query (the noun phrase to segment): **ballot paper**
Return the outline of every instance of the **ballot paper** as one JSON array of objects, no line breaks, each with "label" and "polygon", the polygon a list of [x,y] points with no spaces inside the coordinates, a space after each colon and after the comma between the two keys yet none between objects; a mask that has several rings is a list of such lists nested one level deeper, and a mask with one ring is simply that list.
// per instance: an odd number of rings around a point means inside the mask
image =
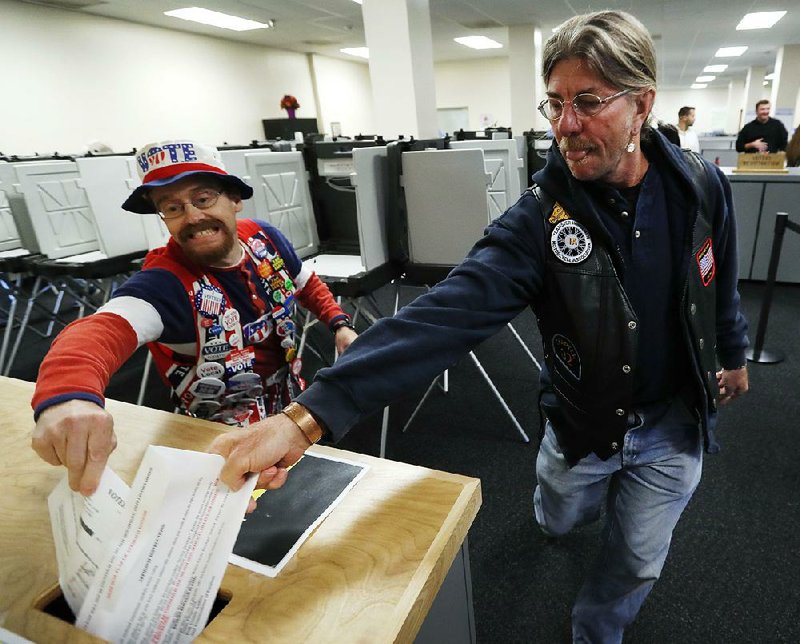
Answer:
[{"label": "ballot paper", "polygon": [[108,545],[122,526],[121,518],[124,512],[129,488],[110,468],[106,467],[95,494],[88,498],[70,489],[66,475],[47,498],[59,572],[59,583],[66,601],[75,615],[79,612],[99,564],[105,557]]},{"label": "ballot paper", "polygon": [[[69,591],[73,601],[83,600],[76,612],[76,625],[104,639],[114,642],[190,642],[204,629],[256,480],[255,475],[237,492],[232,492],[217,480],[224,461],[222,456],[155,446],[149,446],[128,495],[115,491],[124,504],[122,513],[101,517],[108,524],[107,529],[93,532],[108,539],[102,557],[95,560],[84,554],[82,560],[59,574],[68,581],[78,578]],[[86,505],[101,510],[72,509],[58,510],[58,495],[50,504],[58,519],[53,525],[59,563],[76,555],[74,544],[64,545],[84,516],[92,517],[98,526],[104,506],[94,499],[106,489],[102,486]]]}]

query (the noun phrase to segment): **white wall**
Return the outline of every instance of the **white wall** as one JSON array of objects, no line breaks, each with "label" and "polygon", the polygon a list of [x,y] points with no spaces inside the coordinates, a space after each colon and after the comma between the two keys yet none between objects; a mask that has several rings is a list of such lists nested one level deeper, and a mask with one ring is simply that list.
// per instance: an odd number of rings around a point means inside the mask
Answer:
[{"label": "white wall", "polygon": [[[721,130],[725,131],[730,129],[728,114],[728,86],[717,88],[709,88],[698,90],[658,90],[652,116],[659,120],[677,125],[679,109],[684,106],[690,106],[695,107],[696,120],[693,129],[699,134],[716,130]],[[737,132],[726,131],[731,135]]]},{"label": "white wall", "polygon": [[459,62],[443,62],[435,65],[435,73],[437,108],[451,108],[468,107],[470,130],[480,130],[486,126],[480,122],[481,115],[489,115],[491,125],[503,126],[507,127],[511,125],[510,97],[510,76],[507,57],[497,57]]},{"label": "white wall", "polygon": [[6,154],[61,153],[83,152],[88,141],[102,140],[118,151],[137,147],[156,139],[187,137],[215,144],[238,144],[264,138],[261,119],[285,117],[278,104],[285,93],[294,94],[300,103],[299,117],[316,117],[315,99],[308,60],[304,55],[108,19],[5,0],[0,0],[2,35],[0,42],[0,77],[3,89],[0,104],[0,151]]},{"label": "white wall", "polygon": [[318,124],[324,131],[330,133],[330,122],[341,122],[341,133],[346,136],[353,136],[359,134],[386,134],[374,132],[371,85],[368,64],[337,59],[324,56],[313,55],[313,64],[321,113]]}]

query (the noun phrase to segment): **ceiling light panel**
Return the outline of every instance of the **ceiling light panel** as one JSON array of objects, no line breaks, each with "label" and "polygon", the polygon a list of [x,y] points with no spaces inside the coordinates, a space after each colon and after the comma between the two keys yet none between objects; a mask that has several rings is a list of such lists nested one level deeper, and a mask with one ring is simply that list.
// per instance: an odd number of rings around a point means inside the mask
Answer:
[{"label": "ceiling light panel", "polygon": [[346,54],[366,59],[369,59],[369,49],[366,47],[355,47],[351,48],[341,48],[339,51]]},{"label": "ceiling light panel", "polygon": [[735,57],[740,56],[749,48],[746,46],[737,46],[733,47],[724,47],[717,50],[715,57]]},{"label": "ceiling light panel", "polygon": [[196,7],[187,8],[164,12],[164,15],[190,21],[235,31],[244,31],[270,28],[272,24],[261,23],[251,20],[218,12]]},{"label": "ceiling light panel", "polygon": [[721,64],[717,65],[711,65],[704,67],[703,72],[708,73],[722,73],[728,68],[728,64]]},{"label": "ceiling light panel", "polygon": [[771,28],[788,12],[784,11],[774,11],[772,12],[756,12],[746,14],[739,23],[735,29],[739,30],[764,29]]},{"label": "ceiling light panel", "polygon": [[454,41],[469,48],[478,49],[489,49],[502,48],[502,44],[484,36],[469,36],[465,37],[460,37],[454,38]]}]

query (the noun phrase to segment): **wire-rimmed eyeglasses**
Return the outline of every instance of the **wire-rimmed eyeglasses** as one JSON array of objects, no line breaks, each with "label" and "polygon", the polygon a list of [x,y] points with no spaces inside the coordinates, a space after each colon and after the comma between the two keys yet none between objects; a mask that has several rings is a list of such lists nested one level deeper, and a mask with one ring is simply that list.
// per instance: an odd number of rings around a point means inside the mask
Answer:
[{"label": "wire-rimmed eyeglasses", "polygon": [[[626,89],[607,97],[602,98],[590,93],[584,93],[577,95],[570,101],[574,110],[577,115],[591,117],[599,113],[607,103],[617,98],[630,93],[633,89]],[[557,121],[562,117],[563,111],[564,101],[553,97],[542,100],[538,106],[539,111],[548,121]]]},{"label": "wire-rimmed eyeglasses", "polygon": [[184,215],[186,205],[189,204],[200,210],[206,210],[215,205],[222,191],[206,188],[197,191],[192,197],[190,201],[166,201],[158,204],[159,214],[163,220],[168,220],[175,219]]}]

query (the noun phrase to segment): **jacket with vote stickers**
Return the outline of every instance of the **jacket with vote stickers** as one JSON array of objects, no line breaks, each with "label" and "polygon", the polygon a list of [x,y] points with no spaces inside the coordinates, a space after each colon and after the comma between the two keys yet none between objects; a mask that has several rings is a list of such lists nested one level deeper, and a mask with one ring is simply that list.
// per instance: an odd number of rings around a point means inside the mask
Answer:
[{"label": "jacket with vote stickers", "polygon": [[174,240],[148,254],[142,270],[126,281],[97,313],[72,323],[56,338],[40,369],[33,404],[36,416],[49,406],[77,397],[103,404],[103,393],[111,376],[140,345],[147,343],[159,373],[171,389],[176,406],[186,413],[234,425],[245,425],[278,410],[302,389],[296,331],[292,315],[296,300],[328,326],[346,315],[317,275],[304,266],[289,242],[276,228],[263,221],[239,220],[237,224],[238,240],[245,252],[241,264],[227,269],[202,268],[192,263]]},{"label": "jacket with vote stickers", "polygon": [[[716,360],[726,369],[744,366],[747,324],[738,308],[736,229],[729,185],[716,167],[668,145],[660,134],[652,133],[645,150],[653,174],[643,184],[637,208],[653,208],[651,222],[661,239],[640,239],[653,254],[640,259],[652,269],[628,272],[616,239],[608,230],[609,213],[599,213],[601,186],[574,180],[556,146],[551,147],[546,167],[532,177],[540,189],[526,191],[516,204],[494,221],[460,265],[443,281],[389,319],[379,320],[334,366],[319,371],[313,384],[297,398],[338,438],[361,417],[385,406],[389,401],[432,379],[531,305],[540,326],[545,364],[541,376],[541,403],[568,461],[573,463],[592,451],[606,459],[619,450],[633,410],[645,403],[655,403],[654,390],[666,400],[679,395],[696,409],[710,452],[716,448],[711,420],[715,412]],[[643,209],[635,221],[648,221]]]}]

